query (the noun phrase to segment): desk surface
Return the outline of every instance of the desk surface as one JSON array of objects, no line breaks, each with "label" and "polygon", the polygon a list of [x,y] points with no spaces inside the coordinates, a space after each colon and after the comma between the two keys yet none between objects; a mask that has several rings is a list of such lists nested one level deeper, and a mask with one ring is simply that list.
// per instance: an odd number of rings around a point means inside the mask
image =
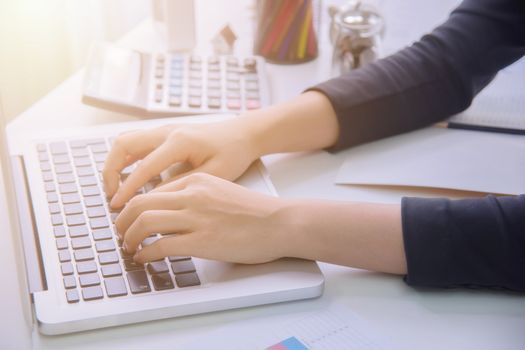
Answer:
[{"label": "desk surface", "polygon": [[[370,323],[375,329],[401,348],[448,349],[522,349],[525,342],[525,304],[523,296],[498,292],[462,290],[417,290],[409,287],[398,277],[320,263],[326,278],[326,291],[320,299],[221,312],[211,314],[159,321],[56,337],[41,336],[36,329],[27,330],[22,313],[22,297],[19,293],[11,237],[5,233],[0,236],[2,247],[0,262],[4,268],[4,286],[0,291],[0,343],[20,349],[30,347],[41,349],[61,348],[66,349],[138,349],[164,347],[172,348],[233,322],[263,322],[266,317],[279,315],[285,318],[302,311],[323,309],[333,302],[345,304]],[[334,185],[335,174],[345,158],[345,153],[331,154],[321,151],[307,154],[272,155],[264,159],[279,194],[284,197],[308,197],[341,200],[384,202],[398,202],[403,195],[433,196],[437,193],[401,189],[342,186]],[[103,123],[134,120],[130,116],[105,111],[82,105],[80,101],[82,74],[80,70],[15,120],[9,127],[10,133],[26,132],[37,129],[85,126]],[[268,66],[274,101],[282,101],[298,93],[308,86],[327,77],[330,51],[325,42],[321,57],[317,61],[295,66]],[[250,24],[245,20],[231,20],[243,18],[229,12],[227,17],[219,2],[205,1],[206,8],[200,8],[199,38],[209,37],[220,24],[230,20],[239,33],[250,33]],[[151,24],[146,21],[122,40],[123,45],[144,49],[156,49]],[[244,14],[247,9],[246,1],[237,0],[241,6],[232,6],[227,10],[236,9]],[[3,195],[0,197],[0,221],[5,222]],[[241,40],[238,46],[239,51],[249,50],[250,42]]]}]

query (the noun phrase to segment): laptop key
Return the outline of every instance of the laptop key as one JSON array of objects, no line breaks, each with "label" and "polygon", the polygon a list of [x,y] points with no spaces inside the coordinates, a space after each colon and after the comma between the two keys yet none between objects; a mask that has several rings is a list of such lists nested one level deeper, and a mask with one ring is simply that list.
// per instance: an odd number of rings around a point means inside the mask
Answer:
[{"label": "laptop key", "polygon": [[69,304],[70,303],[75,303],[79,301],[79,297],[78,293],[76,289],[66,290],[66,298]]},{"label": "laptop key", "polygon": [[109,297],[114,297],[126,295],[128,294],[126,286],[126,284],[123,277],[111,277],[113,278],[108,278],[104,280],[104,284],[106,289],[106,292]]},{"label": "laptop key", "polygon": [[66,164],[70,162],[69,156],[66,154],[61,154],[59,155],[54,155],[53,158],[53,163],[56,164]]},{"label": "laptop key", "polygon": [[194,271],[193,273],[189,273],[181,274],[175,276],[175,279],[177,286],[182,288],[185,287],[200,285],[201,284],[198,276]]},{"label": "laptop key", "polygon": [[169,272],[168,266],[163,260],[161,261],[154,261],[147,264],[147,271],[151,274],[157,274],[162,273]]},{"label": "laptop key", "polygon": [[63,249],[65,250],[59,250],[58,254],[59,256],[59,260],[61,263],[66,262],[70,262],[71,260],[71,256],[69,250]]},{"label": "laptop key", "polygon": [[59,187],[59,192],[62,194],[72,193],[76,193],[77,192],[77,188],[75,183],[67,183],[63,184],[60,184]]},{"label": "laptop key", "polygon": [[50,203],[54,203],[58,202],[58,196],[56,192],[50,192],[46,194],[47,198],[47,202]]},{"label": "laptop key", "polygon": [[95,153],[106,153],[108,150],[104,142],[99,144],[93,145],[90,147],[92,152]]},{"label": "laptop key", "polygon": [[51,163],[47,162],[40,162],[40,170],[44,171],[48,171],[51,170]]},{"label": "laptop key", "polygon": [[90,247],[91,247],[91,240],[88,238],[90,237],[77,237],[71,239],[71,244],[74,250],[79,249]]},{"label": "laptop key", "polygon": [[74,226],[69,228],[69,236],[72,238],[87,236],[89,232],[89,231],[86,225],[80,225],[78,226]]},{"label": "laptop key", "polygon": [[84,204],[87,206],[85,207],[90,207],[103,205],[103,201],[101,196],[90,196],[88,197],[84,197]]},{"label": "laptop key", "polygon": [[68,243],[67,238],[63,237],[61,237],[56,239],[56,246],[58,250],[67,249],[68,247]]},{"label": "laptop key", "polygon": [[113,251],[114,252],[107,252],[101,253],[98,255],[99,263],[102,265],[108,264],[115,263],[119,262],[119,258],[117,253]]},{"label": "laptop key", "polygon": [[65,194],[61,196],[62,202],[64,204],[79,203],[80,201],[80,197],[78,193],[68,193],[70,194]]},{"label": "laptop key", "polygon": [[75,215],[67,215],[66,217],[66,221],[68,226],[75,226],[82,225],[86,223],[84,216],[82,214],[79,214]]},{"label": "laptop key", "polygon": [[82,193],[84,197],[91,196],[100,195],[100,191],[98,187],[99,186],[85,186],[81,188]]},{"label": "laptop key", "polygon": [[55,166],[55,171],[57,174],[72,173],[72,166],[69,164],[58,164],[56,165]]},{"label": "laptop key", "polygon": [[81,249],[74,251],[74,256],[76,261],[82,261],[93,260],[94,258],[94,254],[92,249],[90,248],[83,248],[85,249]]},{"label": "laptop key", "polygon": [[80,157],[84,157],[89,155],[89,153],[88,149],[84,148],[73,148],[71,151],[72,156],[75,158]]},{"label": "laptop key", "polygon": [[68,276],[64,276],[63,280],[64,288],[68,289],[75,288],[76,288],[76,280],[74,276],[72,275],[66,275]]},{"label": "laptop key", "polygon": [[137,294],[141,293],[150,292],[151,290],[145,271],[132,271],[127,273],[127,277],[130,288],[132,294]]},{"label": "laptop key", "polygon": [[92,167],[90,166],[78,166],[77,168],[76,166],[77,174],[77,175],[81,177],[84,176],[89,176],[94,175],[94,172]]},{"label": "laptop key", "polygon": [[68,204],[64,205],[64,211],[66,215],[76,214],[80,214],[83,212],[83,208],[81,204],[79,203],[71,203],[73,204]]},{"label": "laptop key", "polygon": [[60,184],[70,183],[75,182],[75,178],[73,174],[71,173],[66,173],[62,174],[58,174],[57,177],[57,182]]},{"label": "laptop key", "polygon": [[65,142],[54,142],[49,144],[51,154],[55,155],[60,154],[67,154],[68,150],[68,148]]},{"label": "laptop key", "polygon": [[54,226],[58,225],[62,225],[63,223],[63,218],[61,214],[52,214],[51,217],[52,225]]},{"label": "laptop key", "polygon": [[111,239],[113,235],[112,234],[111,230],[108,228],[104,228],[100,229],[96,229],[92,231],[93,239],[97,241]]},{"label": "laptop key", "polygon": [[98,241],[95,244],[96,250],[98,253],[110,251],[114,251],[116,248],[115,244],[114,244],[113,240],[109,239],[104,240]]},{"label": "laptop key", "polygon": [[53,229],[54,234],[55,238],[64,237],[65,237],[66,233],[65,228],[64,226],[55,226]]},{"label": "laptop key", "polygon": [[100,283],[100,279],[98,274],[96,273],[89,273],[91,274],[86,274],[79,276],[79,280],[81,287],[88,287],[101,284]]},{"label": "laptop key", "polygon": [[48,205],[49,209],[49,213],[52,214],[56,214],[60,213],[61,209],[59,204],[57,203],[52,203]]},{"label": "laptop key", "polygon": [[122,275],[122,270],[119,264],[111,264],[107,265],[101,266],[102,275],[105,277],[117,276]]},{"label": "laptop key", "polygon": [[53,181],[53,173],[50,171],[43,171],[42,174],[43,179],[46,183],[47,182]]},{"label": "laptop key", "polygon": [[87,209],[87,214],[88,218],[92,218],[101,217],[105,216],[106,214],[105,208],[102,206],[98,206],[96,207],[91,207]]},{"label": "laptop key", "polygon": [[189,256],[168,256],[169,261],[171,262],[183,260],[188,260],[192,258]]},{"label": "laptop key", "polygon": [[46,152],[47,150],[46,144],[40,143],[36,145],[36,148],[38,152]]},{"label": "laptop key", "polygon": [[48,192],[56,192],[56,188],[54,183],[52,182],[46,182],[44,183],[45,191]]},{"label": "laptop key", "polygon": [[87,287],[82,289],[82,295],[84,300],[86,301],[99,299],[103,298],[103,292],[101,287],[99,286],[93,286],[91,287]]},{"label": "laptop key", "polygon": [[107,156],[107,153],[105,152],[103,153],[95,153],[93,156],[95,162],[98,163],[104,163]]},{"label": "laptop key", "polygon": [[102,217],[104,218],[98,218],[90,219],[90,225],[92,229],[96,229],[109,227],[109,223],[107,219],[108,218]]},{"label": "laptop key", "polygon": [[68,262],[61,264],[61,269],[62,275],[66,276],[67,275],[72,275],[74,271],[72,263]]},{"label": "laptop key", "polygon": [[138,263],[133,260],[129,260],[125,259],[127,260],[123,260],[124,264],[124,267],[126,271],[131,271],[144,270],[144,265]]},{"label": "laptop key", "polygon": [[76,264],[77,272],[80,274],[90,273],[98,271],[97,270],[97,263],[96,265],[95,261],[87,261],[85,262],[79,262]]},{"label": "laptop key", "polygon": [[88,157],[77,157],[75,158],[74,159],[74,163],[76,167],[82,166],[86,166],[91,164],[91,159]]},{"label": "laptop key", "polygon": [[87,143],[86,140],[72,140],[74,141],[70,141],[69,144],[71,148],[79,148],[81,149],[87,147]]},{"label": "laptop key", "polygon": [[192,260],[184,260],[180,261],[172,262],[171,265],[174,274],[182,274],[195,271],[195,268],[193,263]]},{"label": "laptop key", "polygon": [[171,278],[169,273],[162,273],[158,274],[152,275],[152,282],[155,290],[162,290],[173,289],[174,285]]},{"label": "laptop key", "polygon": [[84,176],[86,177],[81,177],[79,178],[79,182],[80,186],[90,186],[98,184],[95,176]]}]

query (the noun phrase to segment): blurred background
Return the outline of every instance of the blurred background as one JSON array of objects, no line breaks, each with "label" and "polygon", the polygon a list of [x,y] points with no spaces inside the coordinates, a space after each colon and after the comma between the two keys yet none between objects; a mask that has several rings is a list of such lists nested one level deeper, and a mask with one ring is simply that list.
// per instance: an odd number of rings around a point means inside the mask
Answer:
[{"label": "blurred background", "polygon": [[0,0],[0,94],[3,98],[4,111],[8,121],[19,114],[78,69],[84,64],[90,45],[96,40],[116,40],[135,26],[150,14],[150,2],[143,0]]}]

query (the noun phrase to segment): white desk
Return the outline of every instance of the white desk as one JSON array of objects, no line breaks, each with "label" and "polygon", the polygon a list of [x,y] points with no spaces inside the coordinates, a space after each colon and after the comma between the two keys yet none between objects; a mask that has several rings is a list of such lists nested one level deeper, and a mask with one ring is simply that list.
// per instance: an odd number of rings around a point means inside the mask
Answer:
[{"label": "white desk", "polygon": [[[119,349],[172,348],[232,322],[264,323],[266,317],[278,315],[284,318],[301,311],[323,309],[332,302],[345,304],[366,320],[381,333],[403,349],[523,349],[525,345],[525,299],[522,295],[482,291],[458,290],[417,290],[405,285],[399,277],[385,275],[325,264],[319,264],[326,277],[326,289],[323,296],[319,299],[187,317],[54,337],[40,335],[36,329],[29,331],[25,328],[22,313],[21,295],[18,290],[10,236],[4,231],[0,236],[2,251],[0,258],[3,286],[0,290],[0,348],[4,349],[32,347],[38,349]],[[359,187],[334,186],[335,174],[345,157],[344,152],[336,155],[320,152],[310,154],[278,155],[266,157],[265,161],[278,192],[284,197],[311,197],[340,200],[354,200],[388,202],[398,202],[402,195],[434,195],[414,191]],[[49,128],[73,127],[132,120],[129,116],[105,111],[82,105],[80,99],[82,75],[81,70],[12,122],[9,131],[13,133]],[[323,54],[319,60],[298,66],[269,66],[269,72],[275,101],[283,100],[298,93],[306,87],[326,76],[329,67],[325,64],[329,55],[325,41]],[[200,37],[209,37],[216,27],[225,21],[225,11],[218,2],[209,1],[198,9],[201,16]],[[123,44],[138,48],[150,49],[155,48],[149,23],[145,22],[122,40]],[[228,7],[228,15],[238,33],[250,33],[250,25],[233,11],[246,12],[245,1],[237,0],[241,5]],[[240,41],[239,50],[249,49],[249,41]]]}]

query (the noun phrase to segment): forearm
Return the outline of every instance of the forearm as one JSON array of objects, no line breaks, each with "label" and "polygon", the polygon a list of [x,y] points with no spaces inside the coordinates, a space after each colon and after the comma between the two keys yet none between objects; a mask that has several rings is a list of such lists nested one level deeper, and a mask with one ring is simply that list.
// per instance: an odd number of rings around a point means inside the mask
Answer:
[{"label": "forearm", "polygon": [[398,274],[407,274],[406,262],[401,224],[401,212],[400,205],[341,202],[293,200],[286,205],[282,214],[290,224],[290,230],[281,233],[282,246],[285,251],[283,255],[326,262],[370,270]]},{"label": "forearm", "polygon": [[244,117],[237,120],[240,130],[248,135],[258,157],[268,154],[274,153],[315,150],[331,146],[336,140],[338,136],[338,123],[333,109],[328,99],[322,93],[311,91],[300,95],[290,101],[265,108],[260,110],[248,112]]}]

